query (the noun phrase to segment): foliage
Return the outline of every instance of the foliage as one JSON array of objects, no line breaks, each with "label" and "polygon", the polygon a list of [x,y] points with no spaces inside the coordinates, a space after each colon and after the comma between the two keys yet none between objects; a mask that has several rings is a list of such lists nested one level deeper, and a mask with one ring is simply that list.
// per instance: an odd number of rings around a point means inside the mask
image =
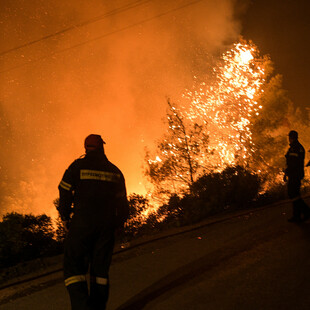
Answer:
[{"label": "foliage", "polygon": [[257,198],[261,187],[260,179],[258,175],[252,173],[240,166],[228,167],[222,171],[204,175],[191,185],[190,192],[181,198],[176,195],[172,195],[168,203],[159,208],[158,213],[166,216],[164,222],[173,225],[184,225],[197,222],[210,215],[229,209],[243,208],[249,205],[249,203]]},{"label": "foliage", "polygon": [[232,48],[223,54],[214,69],[215,74],[214,80],[207,84],[204,82],[199,82],[195,83],[192,90],[188,90],[184,95],[188,102],[183,104],[187,118],[193,122],[203,126],[205,134],[209,136],[209,155],[207,160],[211,165],[211,171],[222,170],[225,166],[238,164],[246,167],[255,149],[252,140],[251,123],[251,119],[259,114],[262,107],[258,102],[258,100],[262,94],[262,88],[265,83],[271,64],[268,57],[261,57],[257,48],[252,42],[247,43],[241,39],[241,42],[234,44]]},{"label": "foliage", "polygon": [[129,208],[129,219],[134,219],[138,217],[141,217],[143,213],[144,213],[147,211],[149,202],[147,198],[146,198],[142,195],[137,194],[133,193],[134,194],[130,194],[128,198]]},{"label": "foliage", "polygon": [[260,56],[259,50],[253,43],[242,40],[223,54],[213,69],[212,77],[197,77],[192,89],[186,91],[178,104],[172,104],[168,101],[167,119],[168,127],[166,133],[157,143],[155,151],[147,153],[145,174],[153,184],[153,197],[157,199],[161,196],[166,203],[167,198],[174,194],[181,196],[186,196],[197,179],[201,176],[223,171],[226,167],[239,165],[254,173],[259,175],[265,190],[281,183],[281,172],[285,166],[284,155],[288,146],[287,135],[289,131],[293,129],[299,131],[302,142],[310,143],[308,132],[310,116],[295,108],[282,86],[282,77],[274,74],[273,64],[268,56]]},{"label": "foliage", "polygon": [[147,198],[146,198],[141,195],[133,193],[133,194],[129,195],[128,199],[129,209],[129,217],[126,223],[126,230],[133,233],[137,227],[141,225],[146,212],[147,212],[148,206],[149,203]]},{"label": "foliage", "polygon": [[287,92],[282,89],[282,77],[279,75],[275,75],[264,87],[264,92],[259,99],[259,103],[263,106],[258,117],[253,118],[251,126],[253,134],[253,142],[255,145],[255,153],[253,153],[251,164],[252,169],[261,173],[266,180],[274,180],[279,173],[285,166],[285,159],[284,155],[288,146],[287,135],[289,130],[288,125],[288,119],[292,103],[288,97]]},{"label": "foliage", "polygon": [[216,205],[221,208],[226,207],[235,206],[242,207],[246,205],[255,198],[257,197],[261,188],[261,184],[259,176],[247,170],[241,166],[234,166],[232,167],[228,167],[219,173],[215,173],[203,176],[191,187],[191,192],[194,196],[199,198],[206,202],[210,202],[212,205]]},{"label": "foliage", "polygon": [[[192,184],[189,192],[181,197],[175,194],[171,195],[167,203],[163,204],[156,211],[151,211],[151,207],[148,199],[142,195],[134,194],[129,195],[130,215],[124,230],[117,237],[123,242],[141,236],[150,235],[167,229],[196,223],[211,215],[231,210],[270,203],[285,198],[286,188],[279,185],[273,187],[271,191],[259,196],[261,188],[261,180],[259,176],[240,166],[231,166],[220,172],[205,174]],[[65,235],[62,224],[58,217],[56,231],[52,225],[51,219],[45,215],[34,216],[15,213],[7,213],[0,224],[0,264],[2,268],[44,256],[51,256],[61,253],[63,240]]]},{"label": "foliage", "polygon": [[54,252],[57,247],[57,243],[54,239],[54,232],[51,218],[44,214],[36,216],[29,214],[25,215],[12,212],[5,215],[0,223],[0,267],[9,266],[41,256],[48,255]]},{"label": "foliage", "polygon": [[162,140],[157,145],[157,155],[154,161],[151,158],[150,153],[146,153],[146,168],[145,173],[154,186],[156,191],[162,195],[169,195],[177,190],[182,190],[186,191],[195,180],[197,176],[205,170],[204,164],[198,160],[198,155],[206,152],[208,141],[208,136],[203,132],[203,127],[196,124],[189,124],[186,120],[182,112],[173,104],[168,99],[167,119],[168,129]]},{"label": "foliage", "polygon": [[155,222],[156,224],[157,220],[155,214],[152,212],[150,212],[150,205],[148,199],[142,195],[137,194],[133,193],[133,194],[129,195],[128,199],[129,205],[129,218],[125,224],[125,232],[126,238],[136,236],[137,234],[142,232],[145,227],[152,227]]},{"label": "foliage", "polygon": [[158,143],[154,153],[147,152],[145,173],[154,185],[154,191],[156,195],[169,194],[174,193],[184,195],[188,193],[191,186],[201,176],[209,173],[222,171],[226,166],[239,165],[248,167],[252,157],[256,150],[252,140],[251,119],[258,115],[262,107],[258,101],[263,92],[262,88],[271,69],[271,63],[268,57],[261,57],[255,44],[242,41],[237,43],[223,55],[214,68],[213,80],[209,80],[208,84],[197,80],[192,89],[185,92],[183,96],[183,102],[178,105],[168,102],[167,120],[168,125],[167,132]]},{"label": "foliage", "polygon": [[287,91],[283,90],[282,85],[282,75],[275,75],[264,86],[264,91],[259,100],[259,104],[263,107],[260,112],[259,116],[252,119],[251,130],[253,134],[253,142],[255,146],[255,153],[253,153],[252,160],[250,165],[251,169],[258,172],[265,181],[265,187],[272,191],[272,187],[276,188],[277,184],[281,187],[282,178],[281,173],[286,164],[284,155],[289,147],[288,142],[288,134],[290,130],[294,130],[298,131],[301,142],[305,145],[309,145],[310,141],[309,134],[309,114],[303,113],[298,109],[295,108],[293,102],[289,99]]}]

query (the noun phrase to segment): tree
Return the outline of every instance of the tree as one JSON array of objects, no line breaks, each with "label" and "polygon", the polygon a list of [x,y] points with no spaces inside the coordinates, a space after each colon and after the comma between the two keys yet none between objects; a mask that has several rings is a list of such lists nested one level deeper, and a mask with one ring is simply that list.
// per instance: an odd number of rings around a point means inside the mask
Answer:
[{"label": "tree", "polygon": [[143,224],[145,224],[147,217],[149,209],[149,200],[143,196],[138,194],[133,193],[129,195],[128,199],[129,207],[129,217],[125,225],[125,230],[127,235],[135,235]]},{"label": "tree", "polygon": [[36,216],[31,214],[25,215],[13,212],[5,215],[0,223],[0,264],[2,267],[13,265],[19,262],[25,261],[44,255],[48,254],[53,251],[56,245],[56,241],[53,239],[54,235],[54,231],[51,218],[44,214]]},{"label": "tree", "polygon": [[262,107],[258,103],[258,99],[262,92],[262,88],[270,62],[268,57],[260,57],[257,48],[252,43],[248,44],[242,41],[234,45],[232,49],[224,53],[214,69],[214,75],[213,80],[207,86],[205,82],[196,82],[192,89],[184,94],[184,102],[180,105],[172,104],[168,101],[167,121],[168,127],[167,132],[157,145],[154,155],[148,152],[146,158],[147,165],[146,174],[154,186],[156,195],[176,193],[186,193],[195,180],[205,174],[223,170],[226,166],[239,164],[245,166],[249,164],[251,157],[256,150],[252,140],[251,123],[250,118],[258,114]]},{"label": "tree", "polygon": [[287,144],[287,134],[290,129],[299,129],[304,133],[305,141],[308,137],[309,118],[304,122],[299,110],[295,109],[286,91],[282,87],[282,76],[274,75],[272,62],[268,56],[261,56],[257,47],[253,43],[242,40],[221,56],[213,71],[213,79],[207,78],[196,78],[193,88],[185,92],[181,103],[177,105],[168,102],[167,122],[168,126],[166,133],[157,144],[155,151],[146,153],[147,167],[145,171],[154,186],[153,195],[169,197],[172,193],[182,194],[186,193],[195,180],[205,174],[223,171],[226,167],[238,165],[258,174],[265,182],[265,189],[280,181],[281,177],[280,173],[284,166],[284,155]]},{"label": "tree", "polygon": [[184,105],[185,114],[187,119],[202,126],[205,133],[209,138],[209,152],[208,161],[212,166],[211,171],[221,171],[227,166],[237,164],[247,166],[255,150],[255,146],[252,139],[251,123],[251,119],[259,114],[262,106],[257,102],[263,92],[263,86],[270,71],[271,63],[268,57],[261,57],[257,48],[253,43],[242,41],[235,44],[231,49],[224,53],[214,69],[215,74],[213,81],[207,85],[203,82],[195,83],[193,89],[185,93],[185,97],[187,101]]},{"label": "tree", "polygon": [[157,144],[156,151],[156,156],[152,156],[148,151],[146,155],[146,168],[145,173],[154,186],[156,192],[162,195],[168,196],[172,193],[181,190],[186,191],[196,179],[198,175],[203,173],[207,168],[207,163],[201,158],[206,157],[208,141],[208,137],[204,132],[202,125],[194,124],[190,123],[184,116],[183,112],[175,105],[168,100],[167,103],[168,106],[166,115],[168,128],[166,133],[161,141]]},{"label": "tree", "polygon": [[283,177],[282,172],[286,165],[284,156],[288,147],[288,134],[290,130],[297,130],[303,144],[308,146],[310,142],[309,131],[309,113],[304,113],[299,109],[295,107],[294,103],[290,100],[288,92],[282,88],[282,76],[278,74],[269,79],[264,85],[263,89],[264,91],[258,100],[259,103],[262,107],[259,116],[252,118],[251,123],[251,127],[253,142],[255,146],[255,151],[252,156],[251,169],[260,174],[265,181],[265,190],[269,190],[272,186],[276,186],[282,182]]},{"label": "tree", "polygon": [[290,110],[293,104],[289,98],[287,91],[283,90],[282,85],[282,76],[278,74],[278,75],[272,77],[264,86],[264,91],[259,99],[259,104],[263,107],[260,112],[259,116],[252,118],[251,128],[253,140],[253,144],[255,145],[255,151],[252,156],[251,168],[259,173],[265,180],[268,187],[270,182],[274,183],[274,181],[285,166],[285,160],[284,156],[287,145],[288,126]]}]

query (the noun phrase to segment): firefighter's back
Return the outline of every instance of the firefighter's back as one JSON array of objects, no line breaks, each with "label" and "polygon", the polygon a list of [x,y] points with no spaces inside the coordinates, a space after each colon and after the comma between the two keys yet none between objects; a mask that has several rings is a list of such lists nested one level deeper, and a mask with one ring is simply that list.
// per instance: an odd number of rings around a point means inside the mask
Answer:
[{"label": "firefighter's back", "polygon": [[105,225],[113,224],[116,214],[116,208],[117,196],[121,189],[123,177],[119,169],[107,159],[103,152],[94,152],[89,153],[83,158],[78,159],[75,163],[73,169],[73,173],[76,180],[74,199],[74,215],[72,220],[72,224],[76,221],[83,222],[85,225],[88,221],[92,225],[100,224]]}]

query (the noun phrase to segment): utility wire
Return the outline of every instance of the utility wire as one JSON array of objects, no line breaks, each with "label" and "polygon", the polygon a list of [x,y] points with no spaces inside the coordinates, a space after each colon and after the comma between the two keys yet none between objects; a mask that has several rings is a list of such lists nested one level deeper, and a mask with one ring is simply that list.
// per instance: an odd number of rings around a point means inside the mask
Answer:
[{"label": "utility wire", "polygon": [[80,43],[64,49],[54,52],[49,55],[39,58],[33,60],[29,59],[28,63],[26,63],[1,71],[0,72],[1,73],[3,73],[17,69],[25,66],[54,56],[84,45],[101,39],[117,33],[122,32],[129,29],[139,25],[144,24],[148,22],[169,14],[179,10],[190,6],[200,2],[204,0],[196,0],[191,2],[190,2],[183,5],[167,11],[154,16],[143,20],[136,23],[131,24],[122,28],[105,34],[89,40]]},{"label": "utility wire", "polygon": [[96,22],[110,16],[116,15],[118,14],[139,6],[151,1],[152,0],[146,0],[142,1],[140,0],[135,2],[134,2],[113,10],[106,13],[93,18],[75,25],[71,26],[56,32],[42,37],[38,39],[31,41],[7,50],[0,52],[0,56],[2,56],[14,51],[30,46],[34,44],[54,37],[76,29]]}]

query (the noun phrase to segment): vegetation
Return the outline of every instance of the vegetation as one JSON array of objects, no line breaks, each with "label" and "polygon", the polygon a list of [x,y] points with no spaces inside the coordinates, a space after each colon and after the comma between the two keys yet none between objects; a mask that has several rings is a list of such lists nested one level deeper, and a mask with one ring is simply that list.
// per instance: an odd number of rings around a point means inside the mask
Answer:
[{"label": "vegetation", "polygon": [[[284,154],[287,147],[286,137],[292,123],[297,125],[296,130],[310,143],[308,132],[310,122],[304,121],[301,112],[295,109],[282,87],[281,75],[273,75],[273,65],[268,57],[261,57],[256,45],[242,41],[225,53],[214,68],[212,74],[197,81],[192,90],[187,90],[178,105],[167,101],[166,132],[156,144],[155,149],[146,153],[145,174],[152,185],[152,200],[160,201],[159,207],[151,208],[149,199],[141,195],[133,194],[129,196],[130,216],[118,238],[124,241],[171,227],[192,224],[216,213],[268,203],[284,198],[285,192],[281,177],[281,171],[284,166]],[[38,257],[60,254],[66,232],[59,217],[54,226],[51,218],[45,215],[24,215],[16,213],[7,213],[0,224],[0,267],[6,267]],[[57,208],[58,201],[53,201]]]},{"label": "vegetation", "polygon": [[169,196],[173,192],[180,191],[184,192],[191,186],[201,172],[206,170],[205,163],[201,161],[199,155],[207,153],[208,137],[203,131],[203,127],[197,124],[189,126],[185,116],[179,109],[168,100],[167,118],[168,127],[167,132],[157,146],[157,154],[155,160],[152,160],[149,151],[146,155],[146,162],[147,164],[145,172],[154,187],[157,196],[165,195]]},{"label": "vegetation", "polygon": [[[284,186],[279,186],[272,191],[260,195],[261,181],[257,175],[240,166],[228,167],[222,171],[204,175],[190,185],[190,191],[182,196],[172,194],[167,202],[151,212],[150,202],[146,197],[136,194],[129,195],[130,216],[122,233],[118,236],[120,241],[124,242],[147,234],[151,234],[171,228],[196,223],[211,215],[232,210],[257,206],[264,203],[268,203],[285,198]],[[56,219],[56,225],[53,225],[52,219],[46,215],[19,214],[13,212],[5,215],[0,223],[0,265],[2,269],[38,258],[56,255],[62,253],[65,232],[60,219]]]},{"label": "vegetation", "polygon": [[166,123],[166,133],[158,140],[153,149],[148,149],[145,158],[145,175],[152,185],[151,191],[153,198],[166,202],[174,195],[182,196],[190,194],[192,185],[201,177],[218,173],[229,167],[239,166],[259,176],[264,190],[269,190],[282,182],[282,172],[285,165],[284,155],[288,146],[287,135],[290,129],[296,129],[299,133],[306,146],[309,141],[309,115],[296,109],[282,86],[282,77],[278,74],[274,74],[273,64],[268,56],[260,56],[258,49],[253,43],[242,40],[224,53],[215,66],[210,76],[197,77],[192,89],[185,91],[181,99],[176,103],[167,102]]},{"label": "vegetation", "polygon": [[135,200],[130,200],[131,214],[136,219],[128,221],[122,239],[126,240],[147,234],[151,234],[157,231],[161,231],[172,227],[176,227],[188,225],[196,223],[204,219],[209,216],[219,213],[252,207],[256,207],[260,205],[277,201],[284,198],[286,193],[285,186],[280,184],[266,192],[262,192],[262,181],[260,176],[238,165],[229,167],[220,172],[206,174],[194,181],[190,187],[189,192],[182,195],[172,194],[167,201],[154,211],[150,212],[145,216],[147,210],[151,210],[148,200],[142,196],[138,195],[131,196]]},{"label": "vegetation", "polygon": [[39,257],[53,255],[61,252],[61,245],[54,239],[54,230],[51,218],[46,215],[41,215],[35,216],[31,214],[25,215],[13,212],[5,215],[0,223],[0,267],[2,268],[10,266]]}]

